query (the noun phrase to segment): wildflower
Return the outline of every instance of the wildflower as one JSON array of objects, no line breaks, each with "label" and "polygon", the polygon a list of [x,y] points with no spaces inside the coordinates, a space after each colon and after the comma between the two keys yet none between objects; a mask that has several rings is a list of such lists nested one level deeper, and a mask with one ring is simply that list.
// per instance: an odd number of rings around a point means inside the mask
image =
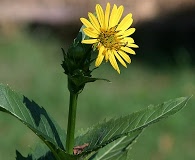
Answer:
[{"label": "wildflower", "polygon": [[90,38],[88,39],[82,40],[82,43],[87,44],[93,44],[93,48],[99,50],[99,52],[95,62],[95,66],[98,67],[102,62],[104,58],[106,62],[109,60],[113,68],[120,74],[120,70],[117,63],[116,59],[125,67],[127,67],[126,63],[124,62],[131,63],[131,60],[128,54],[135,54],[135,52],[132,48],[138,48],[138,47],[134,42],[133,38],[129,37],[129,36],[135,32],[135,28],[130,28],[130,27],[133,22],[132,14],[130,13],[128,14],[120,21],[122,15],[124,10],[124,8],[122,5],[118,7],[114,4],[112,11],[110,9],[110,3],[107,3],[105,14],[102,8],[98,3],[96,6],[96,16],[90,12],[88,13],[89,21],[85,18],[80,18],[81,22],[83,23],[86,28],[83,29],[84,33]]}]

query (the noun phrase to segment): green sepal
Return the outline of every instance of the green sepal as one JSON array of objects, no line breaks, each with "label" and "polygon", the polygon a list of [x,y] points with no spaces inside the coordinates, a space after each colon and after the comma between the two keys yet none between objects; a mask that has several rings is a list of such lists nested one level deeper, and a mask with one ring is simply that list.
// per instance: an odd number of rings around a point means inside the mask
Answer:
[{"label": "green sepal", "polygon": [[68,87],[70,92],[79,93],[82,91],[86,83],[98,81],[96,80],[103,80],[109,82],[110,82],[109,80],[101,78],[93,78],[90,76],[85,76],[81,70],[77,70],[79,71],[76,71],[74,75],[72,75],[68,76]]},{"label": "green sepal", "polygon": [[64,73],[68,75],[72,75],[75,71],[76,70],[81,70],[86,73],[84,74],[87,75],[90,73],[89,67],[92,62],[91,57],[92,45],[84,44],[81,43],[81,42],[86,36],[83,31],[84,26],[82,26],[77,36],[74,40],[72,44],[68,49],[66,53],[62,48],[64,59],[64,60],[62,64],[63,70],[64,68]]}]

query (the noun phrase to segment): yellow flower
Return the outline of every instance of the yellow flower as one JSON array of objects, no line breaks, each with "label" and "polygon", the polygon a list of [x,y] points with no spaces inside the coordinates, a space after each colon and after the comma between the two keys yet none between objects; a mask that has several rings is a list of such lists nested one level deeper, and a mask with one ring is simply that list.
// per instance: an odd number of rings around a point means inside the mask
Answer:
[{"label": "yellow flower", "polygon": [[120,70],[117,63],[116,59],[125,67],[127,67],[126,63],[124,62],[131,63],[131,60],[128,54],[135,54],[135,51],[130,48],[138,48],[138,47],[134,42],[133,38],[129,37],[127,36],[129,36],[135,32],[135,28],[130,28],[131,25],[133,21],[132,14],[130,13],[127,15],[120,21],[122,15],[124,10],[124,8],[122,5],[118,7],[114,4],[112,11],[110,13],[110,3],[107,3],[105,14],[102,8],[98,3],[96,6],[96,16],[90,12],[88,13],[89,21],[85,18],[80,18],[81,22],[87,27],[83,29],[84,33],[92,39],[89,39],[83,40],[82,43],[89,44],[93,44],[94,49],[98,48],[99,52],[94,66],[98,67],[102,62],[105,57],[106,62],[109,60],[114,69],[120,74]]}]

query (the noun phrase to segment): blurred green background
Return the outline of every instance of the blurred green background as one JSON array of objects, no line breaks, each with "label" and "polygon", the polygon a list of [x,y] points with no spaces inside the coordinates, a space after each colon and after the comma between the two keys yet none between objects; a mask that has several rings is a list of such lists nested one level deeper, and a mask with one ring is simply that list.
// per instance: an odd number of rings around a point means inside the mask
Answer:
[{"label": "blurred green background", "polygon": [[[143,17],[139,17],[138,13],[133,5],[137,21],[134,25],[137,29],[133,37],[140,48],[136,50],[137,56],[131,56],[132,62],[127,69],[120,66],[121,74],[117,74],[108,63],[103,63],[98,70],[94,71],[94,77],[107,78],[113,82],[109,83],[102,81],[98,81],[87,85],[79,97],[77,117],[77,130],[88,127],[107,117],[125,115],[141,109],[151,104],[158,104],[167,100],[182,96],[188,96],[195,94],[194,51],[194,31],[195,25],[190,17],[194,17],[195,14],[188,8],[180,10],[175,8],[173,12],[169,12],[163,17],[157,14],[146,21]],[[6,21],[0,18],[0,83],[8,84],[13,89],[23,94],[45,108],[66,131],[69,94],[67,88],[67,80],[60,65],[62,61],[61,47],[66,49],[76,35],[81,25],[79,21],[79,17],[75,16],[76,21],[70,21],[65,18],[58,21],[54,17],[53,21],[43,17],[39,19],[31,19],[28,17],[24,19],[11,20],[4,14]],[[150,160],[195,160],[195,127],[194,123],[195,119],[194,97],[193,96],[187,105],[187,107],[174,116],[146,129],[132,149],[132,159],[139,160],[143,159]],[[27,155],[40,141],[33,132],[21,123],[9,115],[0,112],[0,159],[5,160],[11,160],[15,159],[15,149],[19,150],[23,155]],[[95,2],[86,7],[90,8],[94,8]],[[51,3],[50,7],[58,6],[54,3]],[[74,8],[73,0],[73,5],[69,5]],[[5,3],[1,2],[6,7]]]}]

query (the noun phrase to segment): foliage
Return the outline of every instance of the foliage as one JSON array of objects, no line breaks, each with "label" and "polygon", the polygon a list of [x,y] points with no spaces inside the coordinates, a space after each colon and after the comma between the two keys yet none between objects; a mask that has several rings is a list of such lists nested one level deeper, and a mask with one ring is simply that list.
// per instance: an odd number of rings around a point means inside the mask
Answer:
[{"label": "foliage", "polygon": [[[130,149],[144,130],[148,126],[168,117],[176,113],[184,107],[190,98],[191,97],[184,97],[173,99],[156,106],[151,105],[137,112],[124,116],[107,119],[85,130],[76,137],[75,136],[75,131],[77,104],[78,95],[81,93],[87,83],[99,80],[108,80],[101,78],[96,78],[92,77],[92,72],[98,68],[90,69],[91,63],[93,63],[92,54],[98,50],[99,52],[95,63],[98,67],[105,55],[106,62],[109,60],[114,69],[120,73],[115,57],[126,67],[126,65],[123,59],[130,64],[130,59],[126,53],[135,54],[135,53],[130,47],[138,48],[138,46],[134,44],[134,40],[129,37],[136,29],[127,29],[130,27],[133,20],[129,21],[128,20],[133,14],[129,14],[119,23],[118,27],[113,27],[114,21],[118,23],[123,11],[123,5],[118,8],[114,4],[109,23],[106,22],[109,18],[109,11],[110,5],[108,2],[105,13],[105,23],[103,23],[104,17],[103,11],[100,5],[96,5],[96,16],[89,12],[89,20],[95,22],[91,24],[87,19],[80,18],[86,28],[81,27],[78,35],[66,52],[62,49],[64,58],[62,65],[64,72],[67,76],[68,87],[70,94],[69,109],[67,133],[59,127],[58,123],[54,121],[45,109],[21,94],[15,92],[7,85],[0,84],[0,111],[9,114],[17,119],[30,129],[41,139],[43,143],[37,146],[37,148],[25,157],[16,150],[16,159],[19,160],[74,160],[122,160],[132,158]],[[101,28],[104,24],[109,24],[106,32]],[[100,27],[95,16],[101,21],[102,26]],[[93,45],[87,45],[82,43],[92,44],[94,41],[98,43]],[[89,40],[86,35],[96,39]],[[127,41],[123,43],[124,35]],[[123,31],[125,31],[123,36],[120,37]],[[109,48],[104,48],[105,43]]]},{"label": "foliage", "polygon": [[[42,159],[45,157],[52,160],[53,156],[57,159],[87,159],[85,158],[97,160],[110,159],[119,159],[124,158],[129,148],[141,133],[144,128],[162,119],[174,114],[178,111],[184,107],[189,99],[189,97],[183,97],[172,100],[169,101],[156,106],[150,106],[145,109],[138,112],[133,113],[129,115],[105,121],[90,128],[84,134],[77,137],[75,141],[76,145],[81,145],[85,143],[90,144],[84,150],[81,154],[75,155],[71,155],[67,154],[64,146],[65,138],[65,133],[57,124],[47,113],[44,108],[38,106],[35,102],[30,100],[24,96],[15,92],[7,86],[0,84],[0,110],[13,116],[19,120],[32,130],[47,146],[51,151],[43,149],[38,149],[40,157],[35,159]],[[32,154],[27,157],[23,157],[23,159],[33,159],[34,160],[36,156]],[[16,151],[18,160],[22,158],[22,155]]]}]

